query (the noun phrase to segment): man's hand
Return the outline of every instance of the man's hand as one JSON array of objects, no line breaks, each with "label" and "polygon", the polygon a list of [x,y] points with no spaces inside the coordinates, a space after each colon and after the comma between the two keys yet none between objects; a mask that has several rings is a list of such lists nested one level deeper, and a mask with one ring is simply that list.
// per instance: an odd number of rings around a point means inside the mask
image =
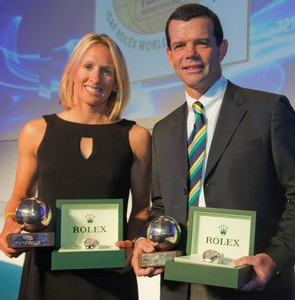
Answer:
[{"label": "man's hand", "polygon": [[135,247],[133,251],[133,255],[132,260],[131,260],[134,271],[137,276],[147,276],[151,277],[159,274],[163,272],[165,268],[157,267],[151,267],[143,268],[139,267],[139,254],[142,253],[150,253],[154,252],[156,247],[159,244],[146,240],[148,239],[141,239],[136,242],[136,243]]},{"label": "man's hand", "polygon": [[275,264],[271,257],[265,253],[261,253],[254,256],[245,256],[236,260],[234,262],[236,266],[245,265],[243,264],[252,265],[255,273],[255,277],[244,286],[240,290],[248,292],[256,290],[260,291],[264,289],[271,279],[275,273]]}]

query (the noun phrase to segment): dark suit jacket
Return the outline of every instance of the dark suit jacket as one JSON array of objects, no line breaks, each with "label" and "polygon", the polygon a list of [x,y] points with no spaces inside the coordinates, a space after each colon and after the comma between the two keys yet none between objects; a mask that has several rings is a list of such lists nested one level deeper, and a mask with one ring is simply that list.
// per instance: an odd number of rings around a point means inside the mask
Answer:
[{"label": "dark suit jacket", "polygon": [[[281,273],[279,277],[272,280],[268,288],[263,293],[238,293],[229,289],[216,289],[221,299],[227,299],[232,292],[236,299],[274,299],[275,295],[285,295],[286,299],[293,299],[294,282],[293,273],[295,246],[295,114],[287,98],[283,96],[242,88],[229,82],[223,101],[208,157],[204,183],[205,200],[208,207],[237,209],[258,211],[255,253],[266,252],[272,257]],[[150,219],[163,214],[171,216],[180,222],[184,231],[188,215],[187,194],[187,103],[184,104],[155,125],[153,132],[153,171],[152,194],[153,205]],[[187,285],[164,281],[163,295],[162,299],[184,299],[177,295],[178,291],[187,289]],[[186,237],[184,233],[179,247],[185,249]]]}]

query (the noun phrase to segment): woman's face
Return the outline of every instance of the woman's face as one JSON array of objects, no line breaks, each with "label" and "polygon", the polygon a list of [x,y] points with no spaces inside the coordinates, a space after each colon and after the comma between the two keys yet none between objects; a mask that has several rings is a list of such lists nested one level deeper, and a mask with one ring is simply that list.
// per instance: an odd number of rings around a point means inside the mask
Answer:
[{"label": "woman's face", "polygon": [[105,109],[107,105],[108,99],[111,93],[116,87],[116,76],[114,63],[109,48],[103,45],[98,44],[90,47],[85,53],[81,60],[74,77],[74,101],[75,105],[87,105],[93,107],[101,108]]}]

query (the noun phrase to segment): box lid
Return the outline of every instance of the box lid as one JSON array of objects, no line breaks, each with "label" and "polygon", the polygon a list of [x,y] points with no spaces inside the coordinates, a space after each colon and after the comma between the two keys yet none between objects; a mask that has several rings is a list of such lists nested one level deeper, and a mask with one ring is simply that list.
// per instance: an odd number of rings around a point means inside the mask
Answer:
[{"label": "box lid", "polygon": [[189,255],[192,254],[200,254],[209,249],[213,249],[224,254],[224,257],[235,259],[245,256],[254,254],[256,216],[256,211],[251,211],[215,208],[195,207],[190,207],[189,215],[188,232],[186,253]]}]

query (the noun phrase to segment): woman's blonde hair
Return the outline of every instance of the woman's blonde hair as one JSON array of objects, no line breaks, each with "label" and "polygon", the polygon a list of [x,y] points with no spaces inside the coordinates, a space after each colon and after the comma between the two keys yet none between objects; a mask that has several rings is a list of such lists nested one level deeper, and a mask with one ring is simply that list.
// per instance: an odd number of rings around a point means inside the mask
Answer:
[{"label": "woman's blonde hair", "polygon": [[61,79],[60,90],[60,104],[65,110],[69,110],[74,106],[73,97],[73,89],[74,81],[73,83],[74,76],[85,52],[92,46],[98,44],[103,45],[109,48],[114,63],[116,80],[117,86],[117,90],[113,91],[109,97],[107,106],[106,119],[113,120],[119,117],[126,107],[130,97],[130,82],[127,67],[124,56],[119,47],[108,35],[102,34],[88,33],[79,42],[74,49],[66,65]]}]

